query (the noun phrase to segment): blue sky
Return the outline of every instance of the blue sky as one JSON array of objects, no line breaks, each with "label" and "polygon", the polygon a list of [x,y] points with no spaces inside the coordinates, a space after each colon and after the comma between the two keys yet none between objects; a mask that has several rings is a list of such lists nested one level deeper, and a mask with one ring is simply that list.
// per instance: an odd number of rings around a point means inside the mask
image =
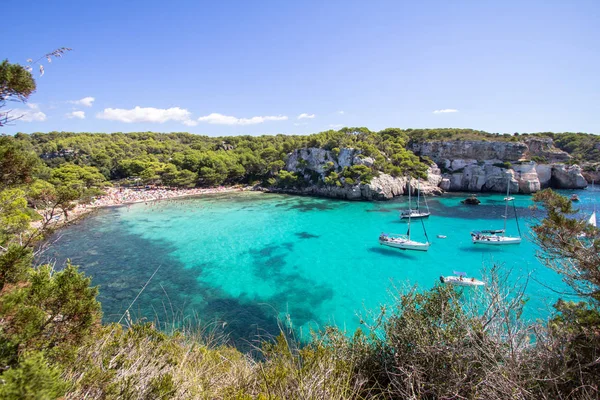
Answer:
[{"label": "blue sky", "polygon": [[600,1],[290,1],[35,1],[5,0],[2,7],[1,46],[0,58],[23,64],[62,45],[74,50],[51,64],[44,62],[45,76],[36,75],[38,89],[27,105],[10,103],[10,107],[23,118],[0,132],[73,131],[79,132],[182,131],[210,135],[308,133],[346,126],[366,126],[375,131],[389,126],[407,128],[461,127],[497,132],[578,131],[600,133]]}]

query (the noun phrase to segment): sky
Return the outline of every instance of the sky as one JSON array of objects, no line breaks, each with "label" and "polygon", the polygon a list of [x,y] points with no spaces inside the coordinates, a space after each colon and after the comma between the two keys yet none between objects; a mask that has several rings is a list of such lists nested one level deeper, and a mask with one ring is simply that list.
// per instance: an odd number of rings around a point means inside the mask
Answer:
[{"label": "sky", "polygon": [[388,127],[411,128],[469,128],[501,133],[555,131],[578,131],[600,134],[600,1],[509,0],[499,1],[336,1],[187,1],[3,0],[0,58],[24,65],[59,47],[73,48],[60,59],[40,60],[46,72],[40,77],[39,64],[33,65],[37,89],[26,104],[8,102],[4,109],[22,117],[10,126],[0,128],[0,133],[65,131],[82,132],[188,132],[207,135],[305,134],[348,126],[364,126],[376,131]]}]

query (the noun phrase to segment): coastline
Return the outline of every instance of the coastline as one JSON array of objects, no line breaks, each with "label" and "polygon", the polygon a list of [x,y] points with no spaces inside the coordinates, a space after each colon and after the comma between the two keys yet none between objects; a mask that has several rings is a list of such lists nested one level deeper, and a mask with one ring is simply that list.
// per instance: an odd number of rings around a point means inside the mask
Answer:
[{"label": "coastline", "polygon": [[116,207],[140,203],[144,203],[176,199],[207,194],[228,193],[255,190],[250,186],[220,186],[215,188],[201,188],[179,189],[155,188],[149,189],[135,190],[127,188],[118,188],[110,187],[105,189],[105,195],[97,196],[90,204],[77,204],[74,209],[70,210],[67,217],[63,214],[58,215],[54,217],[54,221],[48,227],[55,229],[68,225],[97,210],[104,208]]}]

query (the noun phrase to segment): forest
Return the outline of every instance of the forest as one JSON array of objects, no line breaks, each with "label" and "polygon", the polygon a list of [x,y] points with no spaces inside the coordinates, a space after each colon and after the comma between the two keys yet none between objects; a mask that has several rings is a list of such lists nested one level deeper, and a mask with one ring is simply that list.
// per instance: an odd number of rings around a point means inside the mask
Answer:
[{"label": "forest", "polygon": [[[270,186],[285,186],[291,184],[340,184],[340,177],[345,177],[352,183],[366,183],[381,172],[396,176],[408,175],[424,177],[431,161],[418,157],[406,148],[412,143],[433,140],[470,140],[515,141],[524,139],[528,134],[501,135],[466,129],[408,129],[390,128],[375,132],[363,127],[331,130],[310,135],[240,136],[215,137],[195,135],[187,133],[155,133],[151,132],[102,134],[58,132],[25,134],[20,133],[14,136],[15,145],[41,159],[48,168],[61,170],[87,167],[88,172],[95,171],[101,174],[106,181],[127,180],[143,184],[158,184],[175,187],[209,186],[243,184]],[[363,165],[361,171],[340,170],[331,172],[325,179],[306,182],[304,177],[284,171],[286,158],[293,151],[305,147],[322,148],[339,154],[339,149],[347,147],[359,149],[364,157],[372,157],[375,161],[368,172]],[[600,158],[600,138],[595,135],[580,133],[537,133],[532,135],[552,138],[557,147],[571,154],[575,163],[597,163]]]}]

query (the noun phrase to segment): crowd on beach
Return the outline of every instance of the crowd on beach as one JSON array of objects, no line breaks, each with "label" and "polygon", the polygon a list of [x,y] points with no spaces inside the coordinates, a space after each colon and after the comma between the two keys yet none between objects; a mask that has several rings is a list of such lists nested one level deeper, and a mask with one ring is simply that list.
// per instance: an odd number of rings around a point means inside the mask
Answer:
[{"label": "crowd on beach", "polygon": [[153,188],[134,189],[126,188],[109,188],[105,190],[105,195],[97,197],[90,205],[82,205],[82,207],[94,207],[92,208],[115,206],[134,203],[145,202],[197,195],[212,193],[216,193],[243,190],[239,188],[233,188],[220,186],[215,188],[199,188],[179,189],[163,188],[159,187]]},{"label": "crowd on beach", "polygon": [[240,191],[248,190],[248,187],[228,187],[220,186],[212,188],[194,188],[180,189],[160,187],[131,188],[121,187],[112,187],[104,189],[105,194],[98,196],[89,204],[79,204],[73,209],[69,211],[67,221],[62,213],[53,217],[54,223],[61,225],[66,222],[71,221],[97,208],[117,206],[142,202],[146,203],[160,200],[164,200],[206,194]]}]

